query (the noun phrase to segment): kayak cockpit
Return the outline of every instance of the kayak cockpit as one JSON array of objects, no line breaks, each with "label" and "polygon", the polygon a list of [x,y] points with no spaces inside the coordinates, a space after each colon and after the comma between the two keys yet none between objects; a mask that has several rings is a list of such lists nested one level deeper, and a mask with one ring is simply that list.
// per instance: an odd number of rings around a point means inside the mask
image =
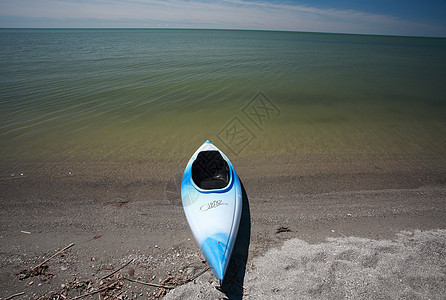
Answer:
[{"label": "kayak cockpit", "polygon": [[228,185],[230,181],[230,169],[228,164],[218,151],[211,150],[209,151],[203,151],[199,152],[196,159],[192,165],[192,178],[195,184],[200,188],[204,190],[222,189]]}]

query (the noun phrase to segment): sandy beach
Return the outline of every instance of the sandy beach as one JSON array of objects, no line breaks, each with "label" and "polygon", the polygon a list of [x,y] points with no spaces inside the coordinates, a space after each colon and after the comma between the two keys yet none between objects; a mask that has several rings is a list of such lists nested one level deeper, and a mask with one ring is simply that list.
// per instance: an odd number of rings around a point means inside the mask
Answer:
[{"label": "sandy beach", "polygon": [[[244,206],[239,234],[226,282],[220,290],[216,288],[217,283],[194,241],[183,212],[180,199],[180,183],[185,161],[113,163],[90,163],[62,165],[25,171],[10,170],[5,162],[1,167],[10,174],[2,177],[0,183],[0,298],[5,299],[16,294],[15,299],[59,299],[81,297],[93,299],[113,295],[121,299],[164,297],[168,299],[267,298],[323,299],[334,298],[367,299],[394,299],[399,297],[422,299],[440,299],[446,296],[446,179],[446,158],[415,156],[351,156],[345,157],[308,155],[290,159],[275,158],[255,163],[241,157],[233,160],[245,190]],[[50,256],[73,243],[70,248],[55,256]],[[150,286],[143,283],[151,283],[162,287]],[[40,268],[34,268],[49,258]]]}]

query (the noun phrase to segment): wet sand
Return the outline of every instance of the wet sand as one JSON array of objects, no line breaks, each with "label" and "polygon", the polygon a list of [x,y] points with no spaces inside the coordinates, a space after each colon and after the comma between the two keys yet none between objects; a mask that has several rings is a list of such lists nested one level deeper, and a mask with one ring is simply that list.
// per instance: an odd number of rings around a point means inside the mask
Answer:
[{"label": "wet sand", "polygon": [[[270,297],[324,298],[334,297],[373,298],[402,296],[439,298],[444,297],[445,264],[444,249],[445,231],[431,231],[446,228],[446,157],[398,156],[345,156],[311,155],[288,159],[276,158],[255,162],[236,157],[233,162],[245,189],[244,209],[239,237],[223,291],[215,289],[216,281],[209,270],[192,281],[169,292],[167,297],[213,298]],[[185,160],[158,163],[142,161],[125,164],[114,162],[71,164],[20,171],[3,164],[4,175],[0,182],[0,295],[2,299],[14,294],[24,292],[15,299],[36,298],[63,293],[71,298],[94,291],[112,277],[121,284],[108,291],[116,296],[145,298],[163,294],[161,290],[125,279],[169,285],[175,285],[204,271],[207,267],[192,237],[181,206],[179,186]],[[385,247],[392,249],[393,259],[411,260],[425,270],[421,279],[422,291],[405,275],[401,281],[394,279],[405,270],[391,273],[396,267],[386,261]],[[325,266],[342,265],[343,272],[358,274],[368,270],[372,276],[384,276],[375,280],[355,286],[349,278],[335,277]],[[36,265],[72,242],[76,245],[47,262],[46,274],[20,279],[19,273]],[[373,273],[367,264],[358,268],[358,259],[373,250],[377,257]],[[421,258],[427,254],[421,249],[425,240],[437,259]],[[279,274],[288,278],[313,277],[314,283],[285,280]],[[394,290],[393,294],[373,294],[379,288]],[[123,266],[121,270],[107,279],[100,279]],[[315,264],[302,265],[303,256]],[[405,245],[412,237],[418,246]],[[333,255],[346,252],[351,254],[348,258]],[[317,255],[329,255],[318,263]],[[400,231],[405,231],[409,237],[401,237]],[[290,231],[277,232],[280,226]],[[294,261],[286,267],[284,260]],[[280,260],[280,264],[272,261],[275,257]],[[320,281],[319,289],[312,285]]]}]

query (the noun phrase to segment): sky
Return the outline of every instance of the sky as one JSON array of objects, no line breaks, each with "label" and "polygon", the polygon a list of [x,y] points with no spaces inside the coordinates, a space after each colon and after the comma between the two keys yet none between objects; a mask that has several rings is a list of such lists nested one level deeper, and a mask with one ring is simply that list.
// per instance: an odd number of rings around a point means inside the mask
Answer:
[{"label": "sky", "polygon": [[394,35],[446,37],[446,0],[342,0],[338,1],[318,0],[311,1],[273,0],[115,0],[0,0],[0,28],[162,28],[195,28],[273,30]]}]

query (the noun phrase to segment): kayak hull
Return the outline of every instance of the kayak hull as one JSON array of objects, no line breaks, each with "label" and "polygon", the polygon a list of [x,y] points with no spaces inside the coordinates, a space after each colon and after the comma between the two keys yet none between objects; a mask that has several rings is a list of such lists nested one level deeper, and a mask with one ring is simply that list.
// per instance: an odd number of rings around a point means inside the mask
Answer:
[{"label": "kayak hull", "polygon": [[209,265],[217,279],[222,284],[230,259],[239,227],[242,208],[242,195],[241,184],[232,164],[222,152],[210,142],[206,141],[192,156],[185,169],[182,180],[181,193],[184,211],[194,237]]}]

